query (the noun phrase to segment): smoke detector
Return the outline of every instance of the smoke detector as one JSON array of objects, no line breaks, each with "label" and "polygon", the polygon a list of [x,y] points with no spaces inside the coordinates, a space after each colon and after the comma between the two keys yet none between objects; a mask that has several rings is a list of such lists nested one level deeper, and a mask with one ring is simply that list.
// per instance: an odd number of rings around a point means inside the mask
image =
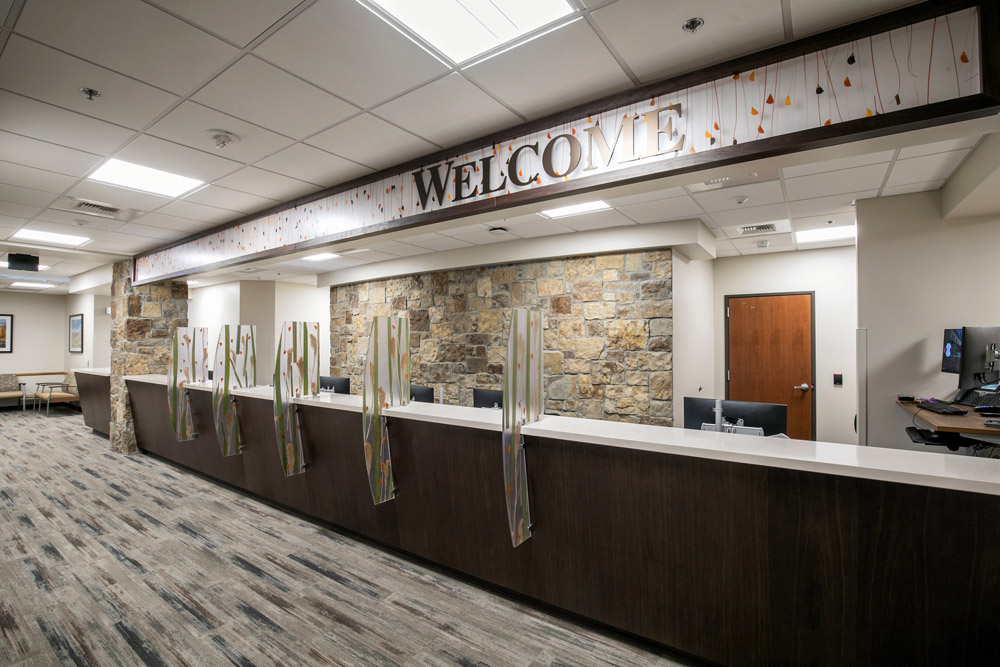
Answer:
[{"label": "smoke detector", "polygon": [[218,150],[222,150],[226,148],[231,144],[240,142],[239,136],[232,132],[227,130],[217,129],[209,129],[205,132],[215,144],[215,148]]},{"label": "smoke detector", "polygon": [[765,249],[770,246],[770,242],[767,240],[762,240],[757,242],[757,248],[761,249]]}]

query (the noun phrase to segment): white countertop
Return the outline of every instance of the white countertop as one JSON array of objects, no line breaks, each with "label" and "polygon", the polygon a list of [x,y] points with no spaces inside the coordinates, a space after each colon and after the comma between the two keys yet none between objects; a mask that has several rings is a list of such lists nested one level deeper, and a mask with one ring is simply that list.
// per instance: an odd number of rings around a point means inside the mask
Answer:
[{"label": "white countertop", "polygon": [[247,397],[251,398],[268,399],[268,400],[273,399],[273,387],[261,385],[252,387],[235,389],[231,389],[230,395]]},{"label": "white countertop", "polygon": [[[950,489],[1000,495],[1000,460],[931,452],[750,436],[549,415],[522,428],[523,435],[724,461]],[[406,406],[385,408],[384,416],[500,432],[502,428],[502,411],[459,406],[413,402]],[[318,396],[294,399],[296,404],[358,412],[362,409],[359,395],[322,394]],[[234,395],[269,399],[274,395],[271,386],[233,390]],[[160,375],[125,376],[127,380],[166,384],[166,376]]]},{"label": "white countertop", "polygon": [[545,415],[542,420],[524,426],[521,434],[594,444],[758,465],[941,488],[1000,495],[1000,460],[889,448],[752,436]]},{"label": "white countertop", "polygon": [[81,373],[104,376],[110,376],[111,373],[110,368],[79,368],[77,369],[71,369],[71,372],[76,373]]},{"label": "white countertop", "polygon": [[502,410],[447,405],[434,403],[412,402],[406,406],[391,407],[383,409],[382,414],[387,417],[394,417],[486,430],[498,432],[502,430]]}]

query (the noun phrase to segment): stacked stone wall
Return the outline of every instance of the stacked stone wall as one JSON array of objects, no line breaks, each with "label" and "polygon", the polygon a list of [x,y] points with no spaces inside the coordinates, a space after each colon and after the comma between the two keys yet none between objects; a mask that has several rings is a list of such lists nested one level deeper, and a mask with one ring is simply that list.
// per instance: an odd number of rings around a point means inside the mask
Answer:
[{"label": "stacked stone wall", "polygon": [[139,286],[132,286],[132,260],[127,260],[115,264],[113,268],[112,293],[111,368],[111,447],[116,451],[127,453],[137,449],[126,383],[124,379],[125,375],[166,374],[170,361],[170,349],[174,330],[179,326],[187,326],[188,290],[186,283],[169,281]]},{"label": "stacked stone wall", "polygon": [[543,314],[546,413],[588,418],[672,425],[672,257],[669,248],[472,268],[395,278],[331,288],[331,375],[352,377],[352,392],[361,392],[361,373],[372,316],[404,314],[411,318],[411,383],[432,386],[447,404],[472,405],[472,388],[500,389],[511,308],[538,308]]}]

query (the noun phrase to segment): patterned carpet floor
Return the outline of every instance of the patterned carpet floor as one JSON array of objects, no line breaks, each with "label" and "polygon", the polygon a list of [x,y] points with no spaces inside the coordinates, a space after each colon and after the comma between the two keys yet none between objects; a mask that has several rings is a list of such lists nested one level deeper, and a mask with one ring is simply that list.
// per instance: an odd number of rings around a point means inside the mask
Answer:
[{"label": "patterned carpet floor", "polygon": [[62,409],[51,416],[0,410],[0,665],[597,665],[678,665],[683,664],[606,633],[556,617],[312,523],[141,454],[124,456],[109,452],[107,441],[86,429],[80,415]]}]

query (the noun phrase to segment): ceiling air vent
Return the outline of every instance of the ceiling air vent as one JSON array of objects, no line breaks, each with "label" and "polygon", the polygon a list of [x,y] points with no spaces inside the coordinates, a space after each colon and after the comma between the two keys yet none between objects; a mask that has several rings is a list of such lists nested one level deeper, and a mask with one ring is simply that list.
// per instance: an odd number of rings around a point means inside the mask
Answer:
[{"label": "ceiling air vent", "polygon": [[767,224],[749,225],[740,227],[739,232],[741,236],[764,234],[769,233],[773,233],[777,231],[777,226],[772,223],[765,223]]},{"label": "ceiling air vent", "polygon": [[51,208],[68,212],[127,222],[132,220],[143,213],[130,208],[119,208],[109,203],[72,197],[62,197],[53,204]]}]

